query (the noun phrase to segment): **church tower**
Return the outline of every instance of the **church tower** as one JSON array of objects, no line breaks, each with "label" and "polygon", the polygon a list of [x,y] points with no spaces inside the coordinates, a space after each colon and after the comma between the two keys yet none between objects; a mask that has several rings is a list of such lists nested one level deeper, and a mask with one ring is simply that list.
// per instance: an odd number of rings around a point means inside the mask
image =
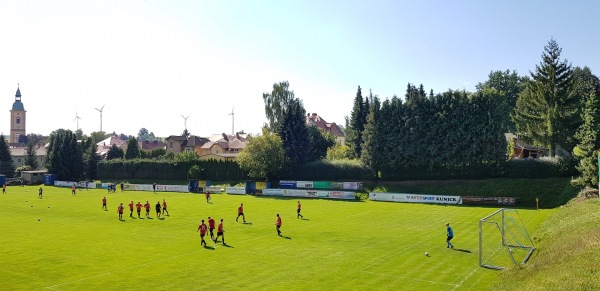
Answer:
[{"label": "church tower", "polygon": [[18,85],[15,97],[15,102],[13,103],[12,110],[10,110],[11,121],[10,126],[10,138],[8,143],[18,143],[20,135],[26,135],[26,112],[23,104],[21,101],[21,93]]}]

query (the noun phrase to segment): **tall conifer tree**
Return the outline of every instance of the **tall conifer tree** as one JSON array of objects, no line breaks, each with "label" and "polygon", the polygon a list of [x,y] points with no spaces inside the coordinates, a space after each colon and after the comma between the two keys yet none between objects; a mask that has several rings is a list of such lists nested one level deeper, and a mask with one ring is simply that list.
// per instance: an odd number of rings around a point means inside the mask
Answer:
[{"label": "tall conifer tree", "polygon": [[364,121],[366,116],[364,112],[364,101],[361,90],[359,85],[354,100],[353,107],[349,121],[346,129],[347,133],[347,143],[350,149],[349,154],[351,158],[360,158],[362,141],[362,133],[364,129]]},{"label": "tall conifer tree", "polygon": [[14,163],[12,159],[11,153],[7,143],[3,136],[0,136],[0,174],[2,174],[9,178],[15,177],[14,176],[15,172],[15,168]]},{"label": "tall conifer tree", "polygon": [[548,147],[550,151],[551,156],[555,156],[558,145],[565,147],[568,139],[576,129],[574,119],[578,119],[578,107],[579,101],[573,91],[573,72],[571,66],[566,59],[561,62],[560,55],[562,50],[554,39],[551,39],[545,47],[540,64],[536,66],[535,72],[531,72],[531,79],[527,82],[524,90],[519,96],[513,118],[519,134],[535,144]]}]

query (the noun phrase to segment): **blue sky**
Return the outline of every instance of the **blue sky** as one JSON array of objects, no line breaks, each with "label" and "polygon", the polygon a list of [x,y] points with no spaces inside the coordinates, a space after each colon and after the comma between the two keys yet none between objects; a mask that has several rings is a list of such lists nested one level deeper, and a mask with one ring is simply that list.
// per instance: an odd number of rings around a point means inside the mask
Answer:
[{"label": "blue sky", "polygon": [[188,116],[187,128],[193,134],[202,136],[231,131],[231,110],[235,111],[235,129],[257,134],[265,120],[262,92],[270,92],[273,83],[288,80],[297,97],[303,100],[307,112],[320,114],[326,121],[344,124],[344,116],[349,115],[358,84],[362,87],[364,96],[371,90],[382,99],[403,95],[408,82],[421,84],[437,93],[449,89],[473,90],[476,83],[485,81],[491,70],[515,70],[522,76],[534,69],[548,40],[553,36],[564,50],[562,56],[576,66],[588,66],[596,75],[600,69],[598,29],[600,5],[593,1],[225,1],[148,1],[0,1],[0,108],[7,108],[0,115],[0,131],[7,134],[9,130],[9,113],[19,81],[27,116],[27,133],[48,134],[57,128],[76,129],[75,113],[81,117],[79,125],[86,134],[100,129],[100,117],[96,109],[104,105],[103,131],[136,135],[142,126],[162,137],[180,134],[185,126],[181,115]]}]

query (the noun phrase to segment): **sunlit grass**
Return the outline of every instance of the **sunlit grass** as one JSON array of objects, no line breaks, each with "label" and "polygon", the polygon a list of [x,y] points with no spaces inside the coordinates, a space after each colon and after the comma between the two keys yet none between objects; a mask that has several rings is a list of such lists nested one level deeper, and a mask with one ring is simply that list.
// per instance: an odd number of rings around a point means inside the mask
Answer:
[{"label": "sunlit grass", "polygon": [[[304,220],[296,218],[296,199],[278,199],[262,197],[230,195],[213,195],[211,204],[206,203],[203,195],[184,193],[167,193],[131,192],[107,194],[105,190],[80,191],[74,197],[67,188],[44,187],[44,199],[37,199],[37,187],[9,187],[6,194],[0,196],[0,220],[3,226],[0,238],[0,252],[2,289],[90,290],[139,289],[150,288],[176,290],[210,289],[215,290],[379,290],[419,289],[424,290],[489,289],[500,273],[477,267],[478,220],[496,209],[492,208],[391,203],[364,201],[302,200]],[[226,246],[208,241],[208,248],[201,247],[197,229],[199,221],[208,217],[224,218]],[[127,205],[131,200],[152,203],[151,219],[130,218],[127,206],[123,221],[118,221],[117,206],[121,202]],[[538,226],[553,210],[520,210],[526,225],[534,235]],[[459,252],[446,249],[444,224],[450,221],[455,231],[454,243]],[[154,204],[164,199],[168,202],[170,215],[163,220],[155,218]],[[240,203],[244,203],[246,218],[251,224],[235,223],[236,211]],[[283,218],[282,237],[277,236],[274,224],[278,212]],[[109,211],[101,210],[103,196],[108,198]]]}]

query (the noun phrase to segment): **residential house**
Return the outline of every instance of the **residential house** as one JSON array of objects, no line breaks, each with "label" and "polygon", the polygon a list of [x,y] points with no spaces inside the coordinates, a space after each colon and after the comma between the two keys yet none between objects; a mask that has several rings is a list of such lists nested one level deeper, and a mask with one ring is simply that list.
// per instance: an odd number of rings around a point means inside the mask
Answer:
[{"label": "residential house", "polygon": [[187,138],[184,136],[170,136],[165,140],[167,141],[166,146],[167,151],[171,152],[178,153],[185,151],[195,151],[200,155],[201,147],[210,140],[200,137],[192,135]]},{"label": "residential house", "polygon": [[534,158],[538,158],[543,157],[548,155],[549,150],[545,148],[535,147],[528,144],[521,140],[515,135],[511,133],[505,133],[505,137],[507,138],[507,141],[513,141],[514,143],[513,154],[512,159]]},{"label": "residential house", "polygon": [[112,146],[112,145],[116,145],[119,148],[124,149],[122,150],[126,152],[127,142],[120,139],[117,135],[113,135],[97,143],[97,153],[101,158],[105,159],[108,152]]},{"label": "residential house", "polygon": [[143,141],[139,141],[138,143],[140,150],[149,151],[150,151],[156,148],[166,148],[166,143],[163,142],[158,140],[151,141],[147,140]]},{"label": "residential house", "polygon": [[209,137],[209,141],[202,146],[199,154],[201,159],[206,160],[210,159],[223,160],[232,160],[236,158],[239,154],[245,147],[248,134],[242,133],[238,133],[234,135],[228,135],[224,133],[220,135],[213,135]]},{"label": "residential house", "polygon": [[[10,149],[11,155],[15,168],[17,168],[24,165],[25,160],[27,155],[27,147],[15,147]],[[41,169],[45,163],[46,153],[47,155],[46,147],[42,144],[40,144],[35,147],[36,149],[35,157],[38,164]]]},{"label": "residential house", "polygon": [[306,117],[306,121],[307,125],[311,125],[321,129],[331,134],[335,137],[337,143],[341,145],[345,145],[345,135],[341,128],[334,122],[332,123],[327,122],[316,113],[311,113],[313,114],[308,113]]}]

